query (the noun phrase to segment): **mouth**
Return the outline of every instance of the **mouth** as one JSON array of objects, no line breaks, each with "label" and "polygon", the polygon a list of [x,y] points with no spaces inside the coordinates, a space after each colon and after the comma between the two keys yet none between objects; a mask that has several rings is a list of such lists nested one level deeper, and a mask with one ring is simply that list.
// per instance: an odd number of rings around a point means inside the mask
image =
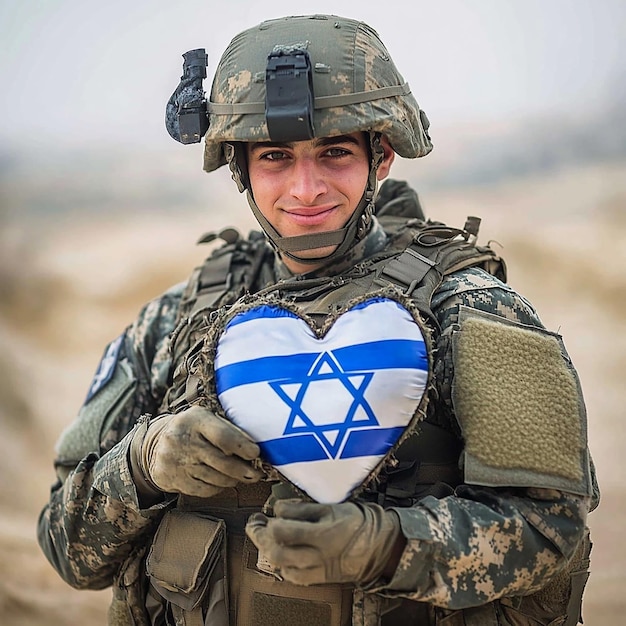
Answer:
[{"label": "mouth", "polygon": [[288,215],[291,220],[300,225],[314,226],[325,222],[334,212],[336,208],[335,206],[317,206],[315,207],[301,207],[290,209],[285,209],[284,212]]}]

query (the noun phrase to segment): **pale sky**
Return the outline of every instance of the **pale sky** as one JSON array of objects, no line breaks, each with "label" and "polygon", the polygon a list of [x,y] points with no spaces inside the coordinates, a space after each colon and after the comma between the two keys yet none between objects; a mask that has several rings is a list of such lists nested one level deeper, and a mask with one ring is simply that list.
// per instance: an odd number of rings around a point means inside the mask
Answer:
[{"label": "pale sky", "polygon": [[171,141],[163,127],[164,107],[181,74],[182,52],[204,46],[210,56],[207,92],[219,56],[236,33],[265,19],[288,14],[332,13],[365,20],[378,31],[421,106],[438,127],[479,118],[499,121],[549,110],[572,114],[591,109],[626,90],[626,0],[403,0],[305,0],[291,4],[282,0],[97,0],[0,0],[0,88],[0,139],[6,146],[14,143],[63,146],[95,141],[155,145]]}]

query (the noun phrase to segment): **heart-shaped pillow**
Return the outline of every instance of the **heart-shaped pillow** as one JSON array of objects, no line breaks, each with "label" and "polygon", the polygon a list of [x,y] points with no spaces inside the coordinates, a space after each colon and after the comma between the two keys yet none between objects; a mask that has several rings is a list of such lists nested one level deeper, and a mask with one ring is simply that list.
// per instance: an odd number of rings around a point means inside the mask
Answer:
[{"label": "heart-shaped pillow", "polygon": [[429,378],[429,360],[423,332],[413,315],[398,301],[385,297],[375,297],[345,309],[322,335],[310,320],[276,304],[257,304],[237,313],[227,323],[217,341],[214,364],[216,389],[219,401],[229,419],[249,434],[260,446],[263,458],[274,466],[281,475],[318,502],[333,503],[344,501],[366,480],[395,446],[417,415]]}]

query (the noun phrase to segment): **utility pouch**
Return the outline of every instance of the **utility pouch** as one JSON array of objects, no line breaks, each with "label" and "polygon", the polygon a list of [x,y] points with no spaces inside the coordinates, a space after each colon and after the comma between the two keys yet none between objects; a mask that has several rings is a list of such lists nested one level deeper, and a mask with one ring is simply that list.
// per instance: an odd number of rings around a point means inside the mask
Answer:
[{"label": "utility pouch", "polygon": [[207,623],[218,626],[228,626],[226,563],[226,537],[224,521],[204,514],[171,510],[165,514],[155,536],[146,561],[146,568],[152,588],[167,602],[176,623],[187,626],[201,626]]},{"label": "utility pouch", "polygon": [[349,585],[322,585],[302,586],[294,585],[262,571],[257,567],[258,552],[247,536],[243,543],[241,581],[238,601],[237,626],[281,626],[285,624],[297,624],[301,626],[349,626],[351,622],[352,596],[353,587]]}]

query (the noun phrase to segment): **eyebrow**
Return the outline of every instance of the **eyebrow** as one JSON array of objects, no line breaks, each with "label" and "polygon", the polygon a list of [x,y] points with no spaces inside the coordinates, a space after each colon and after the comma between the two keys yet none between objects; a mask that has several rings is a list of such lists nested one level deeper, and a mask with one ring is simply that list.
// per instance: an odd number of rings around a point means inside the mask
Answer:
[{"label": "eyebrow", "polygon": [[[318,138],[315,139],[315,145],[321,147],[343,143],[348,143],[356,145],[360,145],[358,141],[354,136],[348,135],[339,135],[335,136]],[[251,152],[257,149],[278,148],[291,148],[295,142],[270,142],[254,142],[249,144],[249,150]]]},{"label": "eyebrow", "polygon": [[337,136],[320,138],[317,143],[321,146],[330,145],[338,143],[350,143],[355,145],[359,145],[358,140],[354,136],[348,135],[339,135]]}]

